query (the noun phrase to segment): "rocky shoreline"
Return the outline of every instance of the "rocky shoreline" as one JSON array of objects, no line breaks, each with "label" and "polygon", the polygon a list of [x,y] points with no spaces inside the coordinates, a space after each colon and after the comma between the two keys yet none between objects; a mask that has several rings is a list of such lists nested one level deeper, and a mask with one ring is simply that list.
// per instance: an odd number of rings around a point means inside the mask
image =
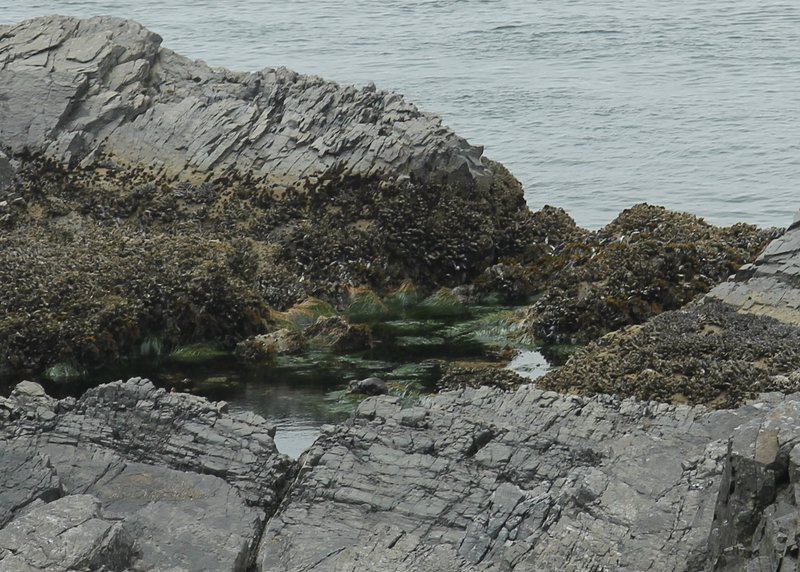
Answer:
[{"label": "rocky shoreline", "polygon": [[738,570],[798,564],[795,548],[798,420],[800,395],[765,394],[744,407],[718,411],[601,396],[585,399],[524,386],[510,393],[488,387],[441,393],[410,406],[388,395],[365,400],[350,423],[323,428],[323,436],[295,463],[277,452],[271,438],[274,428],[257,416],[226,413],[225,404],[159,390],[143,379],[102,385],[78,399],[52,400],[35,384],[24,382],[0,406],[3,441],[0,469],[5,487],[1,496],[0,570],[304,570],[587,570]]},{"label": "rocky shoreline", "polygon": [[[482,157],[482,152],[397,95],[368,88],[360,90],[278,69],[244,74],[215,69],[160,48],[160,38],[135,23],[119,19],[47,17],[0,29],[0,81],[5,87],[0,109],[0,192],[0,281],[7,286],[0,300],[0,368],[35,371],[58,365],[79,371],[131,356],[151,337],[167,348],[207,342],[229,351],[239,342],[277,329],[270,315],[316,296],[344,311],[352,290],[367,287],[383,298],[410,281],[424,297],[443,287],[461,287],[464,300],[487,299],[519,302],[538,297],[525,324],[531,338],[544,343],[585,343],[606,332],[679,307],[752,260],[779,231],[743,225],[720,229],[687,215],[645,205],[636,206],[596,233],[580,229],[565,212],[549,207],[535,214],[527,209],[519,183],[502,166]],[[42,100],[42,109],[27,103]]]},{"label": "rocky shoreline", "polygon": [[54,15],[0,29],[0,369],[89,368],[153,348],[208,343],[252,361],[321,345],[342,352],[371,346],[373,321],[399,311],[457,314],[473,303],[499,300],[530,304],[515,328],[518,337],[544,344],[588,344],[533,386],[509,370],[447,366],[437,395],[368,397],[346,424],[326,426],[313,446],[296,461],[277,452],[274,427],[254,413],[230,412],[226,403],[160,389],[141,377],[97,386],[77,398],[53,399],[37,383],[22,382],[0,403],[0,571],[75,570],[190,571],[455,570],[797,570],[800,383],[800,228],[713,227],[700,218],[638,204],[598,231],[581,230],[562,209],[527,210],[519,183],[498,163],[396,94],[348,87],[281,69],[244,74],[209,67],[160,47],[160,37],[130,21],[104,17],[85,20]]}]

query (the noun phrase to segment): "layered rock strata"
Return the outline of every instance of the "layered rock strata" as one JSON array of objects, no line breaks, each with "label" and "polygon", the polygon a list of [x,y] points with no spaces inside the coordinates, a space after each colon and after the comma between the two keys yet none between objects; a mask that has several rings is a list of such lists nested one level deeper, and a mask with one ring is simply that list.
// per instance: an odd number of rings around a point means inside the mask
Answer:
[{"label": "layered rock strata", "polygon": [[789,324],[800,325],[800,212],[784,235],[770,243],[764,251],[753,263],[742,266],[732,279],[719,285],[709,293],[708,298],[722,301],[747,314],[768,316]]},{"label": "layered rock strata", "polygon": [[76,570],[311,571],[647,570],[668,571],[791,569],[797,565],[798,500],[800,395],[763,394],[758,401],[735,410],[712,410],[598,396],[591,398],[561,395],[526,385],[511,393],[487,387],[442,393],[412,404],[387,396],[366,399],[348,424],[323,427],[323,434],[293,469],[289,460],[275,453],[268,424],[254,416],[223,413],[225,405],[186,395],[167,394],[140,379],[100,386],[79,399],[53,400],[37,384],[24,383],[0,403],[3,437],[0,458],[4,487],[0,500],[0,571]]},{"label": "layered rock strata", "polygon": [[41,151],[63,163],[93,162],[103,157],[130,165],[152,167],[155,172],[173,176],[190,172],[230,171],[293,181],[337,169],[351,174],[369,175],[483,178],[491,173],[482,160],[482,149],[470,145],[441,124],[439,117],[423,113],[396,94],[377,91],[372,85],[358,90],[282,68],[243,73],[211,68],[161,47],[161,37],[132,21],[108,17],[83,19],[51,15],[0,28],[0,80],[5,95],[0,101],[0,142],[14,151]]},{"label": "layered rock strata", "polygon": [[7,286],[0,298],[0,367],[39,369],[65,362],[81,369],[131,354],[147,337],[158,336],[166,349],[197,342],[213,342],[232,350],[241,339],[269,332],[268,308],[286,308],[313,295],[334,303],[345,300],[350,287],[368,285],[384,293],[409,279],[425,289],[465,283],[499,258],[528,242],[528,212],[519,183],[501,166],[484,159],[481,151],[394,93],[348,87],[278,68],[243,74],[209,67],[161,48],[159,37],[133,22],[105,17],[83,20],[55,15],[1,28],[0,35],[0,159],[0,282]]},{"label": "layered rock strata", "polygon": [[302,460],[299,478],[266,528],[259,551],[258,571],[440,570],[445,571],[652,570],[656,571],[751,570],[759,562],[780,570],[796,562],[794,531],[798,523],[796,450],[800,397],[764,396],[760,402],[736,410],[710,411],[700,407],[674,406],[599,396],[591,399],[558,395],[526,386],[510,394],[486,387],[442,394],[406,408],[395,398],[375,398],[364,402],[350,425],[329,428]]},{"label": "layered rock strata", "polygon": [[3,486],[0,502],[0,570],[173,570],[244,571],[253,559],[266,514],[271,514],[293,475],[293,461],[277,452],[272,437],[275,429],[255,414],[228,413],[224,402],[213,403],[190,395],[165,393],[146,380],[135,379],[99,386],[78,399],[57,400],[46,396],[39,385],[24,381],[8,397],[0,399],[0,432],[3,436],[0,469]]}]

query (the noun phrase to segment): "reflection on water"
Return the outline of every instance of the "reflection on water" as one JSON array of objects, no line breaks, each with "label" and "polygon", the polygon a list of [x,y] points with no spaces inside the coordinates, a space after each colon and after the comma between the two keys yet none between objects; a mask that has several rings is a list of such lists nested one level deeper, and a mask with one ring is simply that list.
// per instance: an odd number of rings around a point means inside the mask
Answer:
[{"label": "reflection on water", "polygon": [[287,420],[278,424],[274,440],[279,451],[295,459],[297,459],[305,450],[309,448],[320,434],[320,424],[314,419],[302,420],[296,419],[294,420]]},{"label": "reflection on water", "polygon": [[507,367],[522,376],[531,379],[536,379],[540,377],[550,369],[551,365],[543,355],[537,350],[524,350],[514,357]]}]

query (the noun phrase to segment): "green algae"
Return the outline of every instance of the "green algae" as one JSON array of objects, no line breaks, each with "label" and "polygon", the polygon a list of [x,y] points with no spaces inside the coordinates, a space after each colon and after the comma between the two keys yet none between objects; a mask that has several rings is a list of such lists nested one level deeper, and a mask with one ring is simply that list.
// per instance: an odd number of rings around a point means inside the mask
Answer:
[{"label": "green algae", "polygon": [[229,353],[219,349],[214,345],[200,343],[185,346],[181,346],[172,351],[168,356],[171,361],[187,363],[201,363],[216,360],[230,355]]}]

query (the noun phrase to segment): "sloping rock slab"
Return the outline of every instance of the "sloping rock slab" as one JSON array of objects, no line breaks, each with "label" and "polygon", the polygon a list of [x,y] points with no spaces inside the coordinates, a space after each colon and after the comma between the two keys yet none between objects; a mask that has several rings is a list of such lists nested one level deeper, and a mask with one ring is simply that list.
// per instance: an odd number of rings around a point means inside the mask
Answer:
[{"label": "sloping rock slab", "polygon": [[719,285],[708,294],[707,298],[720,300],[745,313],[768,316],[793,325],[800,325],[800,212],[793,223],[784,235],[770,243],[754,263],[742,267],[733,279]]},{"label": "sloping rock slab", "polygon": [[160,465],[197,473],[215,475],[237,488],[248,502],[270,510],[277,502],[277,491],[284,487],[293,467],[292,460],[278,452],[273,440],[274,428],[259,416],[251,413],[228,413],[226,402],[210,402],[204,398],[157,389],[149,380],[135,378],[125,382],[119,381],[99,386],[88,391],[78,400],[57,401],[46,396],[33,399],[27,394],[20,396],[18,389],[4,405],[11,410],[8,425],[0,427],[10,439],[21,436],[34,436],[41,447],[50,444],[62,446],[101,448],[117,453],[126,460]]},{"label": "sloping rock slab", "polygon": [[[760,427],[780,402],[775,396],[763,404],[724,411],[709,411],[701,407],[674,406],[599,396],[589,399],[560,395],[526,386],[511,394],[485,388],[443,394],[406,409],[397,398],[385,397],[367,399],[350,425],[330,429],[301,460],[302,468],[294,487],[266,528],[258,556],[258,571],[386,570],[631,570],[701,570],[706,566],[709,536],[715,528],[714,515],[724,474],[730,474],[732,454],[729,442],[737,427],[746,423]],[[800,432],[787,426],[781,442]],[[769,498],[751,510],[756,519]],[[764,474],[774,471],[768,462],[761,461]]]},{"label": "sloping rock slab", "polygon": [[135,559],[133,539],[122,523],[107,517],[102,513],[100,501],[88,495],[72,495],[47,504],[39,504],[0,531],[0,572],[15,572],[94,570],[122,571],[127,569]]},{"label": "sloping rock slab", "polygon": [[0,28],[0,82],[5,88],[0,106],[0,143],[17,152],[22,150],[41,151],[62,162],[92,161],[102,155],[123,163],[146,166],[166,174],[230,170],[295,180],[336,168],[359,175],[424,173],[442,178],[482,178],[488,172],[481,159],[482,149],[472,146],[441,124],[440,118],[419,111],[397,94],[378,92],[372,85],[359,90],[279,68],[244,74],[213,68],[160,48],[161,38],[135,22],[109,17],[82,19],[60,16],[47,16]]},{"label": "sloping rock slab", "polygon": [[[39,385],[24,381],[0,404],[0,476],[5,489],[0,494],[0,539],[7,539],[7,553],[0,553],[0,570],[28,570],[107,569],[219,571],[243,572],[253,562],[267,511],[273,511],[294,471],[293,461],[277,452],[272,437],[275,430],[256,414],[227,413],[227,404],[184,394],[171,394],[155,387],[148,380],[137,379],[98,386],[77,399],[56,400],[46,395]],[[42,538],[31,532],[41,519],[54,522],[79,516],[88,510],[92,515],[76,523],[57,524],[66,530],[80,530],[88,546],[72,543],[40,555]],[[124,527],[125,546],[135,546],[135,553],[117,559],[117,536]],[[30,544],[20,545],[19,537],[34,534]],[[79,528],[93,518],[88,533]],[[85,498],[91,498],[97,509],[89,507]]]},{"label": "sloping rock slab", "polygon": [[264,520],[264,511],[249,506],[236,489],[218,477],[140,463],[128,462],[105,449],[82,446],[48,445],[44,450],[58,470],[66,489],[73,493],[90,494],[102,503],[104,514],[122,521],[135,537],[140,554],[137,567],[144,570],[177,568],[194,571],[244,570],[255,550]]},{"label": "sloping rock slab", "polygon": [[58,476],[47,458],[29,449],[10,447],[6,445],[0,449],[0,529],[16,515],[37,500],[48,501],[54,500],[62,496],[62,486]]}]

